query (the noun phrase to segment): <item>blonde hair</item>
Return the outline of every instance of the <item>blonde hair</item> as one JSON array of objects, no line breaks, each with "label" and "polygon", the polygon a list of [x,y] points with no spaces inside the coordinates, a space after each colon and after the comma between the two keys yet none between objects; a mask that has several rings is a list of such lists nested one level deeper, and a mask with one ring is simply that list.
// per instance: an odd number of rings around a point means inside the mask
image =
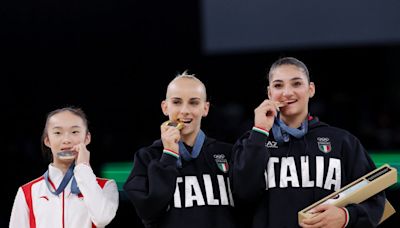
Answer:
[{"label": "blonde hair", "polygon": [[167,87],[167,92],[168,90],[168,89],[172,83],[179,79],[190,79],[199,82],[203,88],[205,93],[205,98],[207,101],[207,95],[206,88],[204,84],[199,78],[194,75],[196,74],[190,74],[189,75],[188,70],[183,71],[185,72],[179,73],[177,74],[174,79],[171,80]]},{"label": "blonde hair", "polygon": [[171,82],[175,80],[180,78],[184,78],[193,79],[202,83],[203,84],[195,75],[196,74],[190,74],[189,75],[188,70],[183,71],[185,72],[180,73],[179,72]]}]

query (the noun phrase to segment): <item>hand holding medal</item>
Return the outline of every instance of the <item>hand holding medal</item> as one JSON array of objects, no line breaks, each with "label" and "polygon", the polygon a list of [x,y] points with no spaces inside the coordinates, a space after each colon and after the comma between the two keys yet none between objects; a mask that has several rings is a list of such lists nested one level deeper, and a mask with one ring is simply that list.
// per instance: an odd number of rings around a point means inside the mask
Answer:
[{"label": "hand holding medal", "polygon": [[161,137],[164,148],[170,149],[174,151],[179,151],[178,141],[180,140],[180,130],[184,127],[184,123],[180,121],[179,120],[175,121],[168,120],[163,123],[160,128],[161,128]]}]

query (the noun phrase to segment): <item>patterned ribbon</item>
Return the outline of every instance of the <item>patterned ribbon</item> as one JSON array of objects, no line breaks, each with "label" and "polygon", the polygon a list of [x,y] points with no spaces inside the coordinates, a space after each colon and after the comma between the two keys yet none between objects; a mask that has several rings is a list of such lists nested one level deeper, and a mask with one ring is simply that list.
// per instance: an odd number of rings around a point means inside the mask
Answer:
[{"label": "patterned ribbon", "polygon": [[290,138],[290,134],[291,135],[296,138],[300,138],[304,136],[307,133],[308,129],[308,118],[302,122],[301,126],[298,128],[292,128],[288,126],[279,118],[280,114],[278,111],[278,115],[275,118],[275,120],[272,129],[273,135],[276,141],[279,143],[289,142]]},{"label": "patterned ribbon", "polygon": [[49,170],[48,170],[44,173],[44,177],[46,184],[48,188],[51,193],[58,196],[61,192],[63,192],[69,181],[72,179],[71,188],[71,192],[74,194],[80,194],[80,191],[76,181],[73,174],[73,170],[75,166],[75,162],[73,162],[68,169],[61,182],[59,186],[56,190],[57,191],[52,191],[52,187],[50,186],[49,179]]},{"label": "patterned ribbon", "polygon": [[191,153],[188,151],[182,141],[180,141],[178,142],[179,146],[179,154],[180,156],[178,160],[177,161],[177,165],[180,169],[182,166],[182,162],[181,158],[182,158],[186,161],[190,161],[198,157],[202,148],[203,144],[205,140],[205,135],[203,131],[201,129],[196,137],[194,145],[192,150]]}]

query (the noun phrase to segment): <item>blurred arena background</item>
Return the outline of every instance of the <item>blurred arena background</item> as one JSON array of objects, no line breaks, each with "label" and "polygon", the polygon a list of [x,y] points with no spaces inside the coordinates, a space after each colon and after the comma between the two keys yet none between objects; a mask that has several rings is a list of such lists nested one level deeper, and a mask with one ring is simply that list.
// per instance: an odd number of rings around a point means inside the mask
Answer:
[{"label": "blurred arena background", "polygon": [[[208,135],[231,143],[252,125],[253,110],[266,96],[266,72],[273,61],[282,56],[294,56],[304,61],[309,68],[312,80],[316,83],[316,95],[311,101],[310,111],[324,122],[347,129],[360,139],[378,165],[386,162],[400,169],[400,93],[398,88],[400,84],[400,2],[393,0],[382,2],[361,0],[324,2],[313,0],[309,1],[211,0],[169,1],[108,1],[104,0],[64,1],[49,1],[8,0],[0,2],[0,83],[2,131],[1,142],[2,146],[3,202],[0,208],[0,227],[7,227],[14,197],[19,186],[43,174],[48,162],[41,157],[40,138],[47,112],[65,105],[75,105],[83,108],[88,115],[92,137],[89,149],[92,153],[91,162],[97,175],[118,178],[121,184],[130,168],[135,150],[159,138],[159,126],[165,119],[160,110],[160,102],[164,98],[166,85],[176,74],[186,70],[197,75],[206,85],[211,107],[210,115],[204,120],[203,127]],[[133,207],[121,191],[120,207],[114,220],[108,227],[122,227],[126,223],[134,227],[142,227]],[[387,190],[389,200],[400,212],[400,191],[398,184]],[[380,227],[395,227],[400,221],[399,211]]]}]

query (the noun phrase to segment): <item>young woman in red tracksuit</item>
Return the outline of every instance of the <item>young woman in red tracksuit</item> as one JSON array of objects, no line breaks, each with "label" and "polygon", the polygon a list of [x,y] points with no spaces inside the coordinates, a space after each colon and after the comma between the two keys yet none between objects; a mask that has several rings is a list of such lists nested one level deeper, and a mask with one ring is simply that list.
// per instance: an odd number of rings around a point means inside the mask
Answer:
[{"label": "young woman in red tracksuit", "polygon": [[86,147],[90,143],[91,138],[85,113],[80,108],[68,107],[52,111],[48,115],[42,137],[42,148],[44,153],[49,153],[53,161],[48,165],[48,169],[44,175],[22,186],[18,190],[13,206],[9,228],[52,228],[56,227],[81,228],[104,227],[114,218],[118,207],[118,189],[114,180],[97,178],[89,164],[90,154]]},{"label": "young woman in red tracksuit", "polygon": [[254,128],[243,135],[234,146],[233,153],[232,167],[230,171],[233,195],[237,206],[250,208],[254,213],[252,227],[257,228],[294,227],[300,226],[309,228],[318,227],[376,227],[383,213],[385,195],[382,192],[359,204],[351,204],[341,208],[327,204],[314,208],[314,212],[319,214],[314,217],[303,220],[302,224],[298,224],[298,212],[315,202],[373,170],[375,166],[368,154],[357,138],[345,130],[333,127],[320,121],[309,114],[308,107],[309,99],[315,95],[315,85],[310,80],[308,69],[301,61],[291,57],[287,57],[278,60],[271,66],[268,77],[268,99],[264,100],[254,111]]}]

